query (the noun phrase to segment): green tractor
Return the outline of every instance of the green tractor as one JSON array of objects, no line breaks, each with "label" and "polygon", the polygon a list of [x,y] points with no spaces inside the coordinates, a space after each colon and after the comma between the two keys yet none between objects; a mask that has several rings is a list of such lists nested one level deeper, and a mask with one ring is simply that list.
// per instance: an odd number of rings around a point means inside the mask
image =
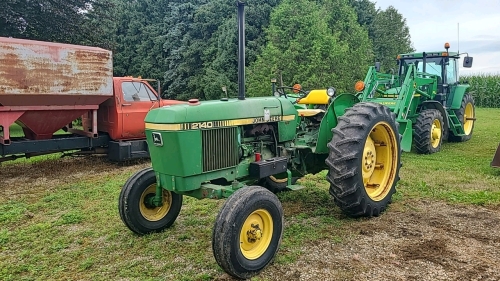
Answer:
[{"label": "green tractor", "polygon": [[168,106],[151,110],[145,119],[146,134],[153,167],[136,172],[124,185],[119,198],[119,211],[121,219],[128,228],[139,235],[162,231],[173,224],[180,212],[184,195],[198,198],[227,199],[216,217],[212,238],[212,250],[217,263],[230,275],[240,278],[250,278],[265,268],[275,257],[282,239],[284,219],[282,206],[275,193],[287,189],[295,190],[303,187],[295,184],[295,179],[328,169],[326,178],[330,185],[329,191],[336,205],[346,214],[353,217],[376,217],[387,209],[399,179],[401,149],[399,129],[395,114],[385,105],[372,102],[362,102],[353,94],[337,94],[334,88],[306,91],[294,86],[289,96],[286,87],[274,87],[277,94],[268,97],[246,98],[244,72],[244,3],[238,0],[239,55],[238,77],[239,81],[238,98],[207,101],[190,100],[187,104]]},{"label": "green tractor", "polygon": [[[459,83],[458,68],[458,63],[461,53],[448,51],[450,45],[446,42],[444,51],[402,54],[397,56],[399,68],[397,73],[379,73],[380,64],[370,67],[364,81],[358,81],[355,86],[356,94],[361,101],[379,103],[387,106],[396,114],[403,137],[401,143],[403,151],[411,151],[413,141],[417,153],[429,154],[440,151],[443,140],[454,142],[461,142],[469,140],[472,135],[475,119],[475,110],[474,99],[467,91],[470,85]],[[463,62],[463,67],[471,68],[473,59],[467,54]]]}]

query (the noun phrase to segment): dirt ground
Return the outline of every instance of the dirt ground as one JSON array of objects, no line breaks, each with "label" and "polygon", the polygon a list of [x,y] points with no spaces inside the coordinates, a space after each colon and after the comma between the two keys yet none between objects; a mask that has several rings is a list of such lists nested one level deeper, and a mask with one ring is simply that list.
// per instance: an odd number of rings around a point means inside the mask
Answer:
[{"label": "dirt ground", "polygon": [[448,205],[444,203],[419,201],[421,202],[406,202],[401,211],[393,210],[377,218],[355,223],[347,227],[354,233],[346,242],[338,243],[327,241],[303,248],[305,254],[299,257],[297,262],[289,266],[271,267],[260,276],[270,280],[500,280],[500,210],[463,206]]},{"label": "dirt ground", "polygon": [[[305,245],[295,263],[287,265],[271,265],[259,275],[259,279],[270,280],[500,280],[500,208],[487,208],[475,206],[460,206],[431,201],[405,201],[394,204],[389,213],[385,213],[379,217],[346,225],[338,231],[350,233],[342,242],[324,241]],[[9,188],[12,184],[22,182],[27,186],[44,186],[44,193],[62,183],[85,177],[90,173],[98,174],[106,171],[110,173],[127,170],[134,171],[142,166],[147,167],[148,163],[140,163],[133,166],[122,167],[99,161],[72,159],[60,159],[52,165],[41,164],[6,166],[1,167],[0,197],[12,198],[28,195],[36,196],[36,192],[20,189]],[[221,275],[217,280],[234,280],[226,275]],[[24,168],[30,167],[29,174]]]}]

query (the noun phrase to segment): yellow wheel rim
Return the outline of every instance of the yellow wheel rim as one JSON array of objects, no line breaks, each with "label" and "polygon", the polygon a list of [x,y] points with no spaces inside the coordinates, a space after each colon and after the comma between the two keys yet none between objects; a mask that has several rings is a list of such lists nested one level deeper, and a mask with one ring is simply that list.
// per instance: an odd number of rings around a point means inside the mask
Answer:
[{"label": "yellow wheel rim", "polygon": [[362,162],[362,174],[364,186],[367,193],[370,198],[375,201],[379,201],[385,198],[389,192],[395,179],[397,168],[397,160],[400,153],[397,148],[397,142],[396,135],[388,123],[384,122],[379,122],[374,127],[367,138],[364,148]]},{"label": "yellow wheel rim", "polygon": [[166,190],[163,190],[163,196],[162,200],[163,204],[161,207],[157,207],[151,206],[147,203],[147,199],[151,197],[151,196],[155,196],[156,190],[156,183],[151,185],[142,193],[139,204],[140,204],[140,211],[143,217],[149,221],[158,221],[165,217],[170,209],[172,202],[172,197],[170,192]]},{"label": "yellow wheel rim", "polygon": [[244,257],[250,260],[255,260],[262,256],[269,246],[273,235],[273,220],[269,212],[263,209],[258,209],[250,214],[245,221],[240,232],[240,249]]},{"label": "yellow wheel rim", "polygon": [[468,135],[471,133],[473,127],[474,109],[472,104],[471,103],[467,103],[464,114],[464,119],[463,121],[465,134]]},{"label": "yellow wheel rim", "polygon": [[433,122],[431,130],[431,137],[430,135],[431,140],[431,144],[433,148],[434,148],[438,147],[442,136],[442,129],[441,124],[438,119],[435,119]]}]

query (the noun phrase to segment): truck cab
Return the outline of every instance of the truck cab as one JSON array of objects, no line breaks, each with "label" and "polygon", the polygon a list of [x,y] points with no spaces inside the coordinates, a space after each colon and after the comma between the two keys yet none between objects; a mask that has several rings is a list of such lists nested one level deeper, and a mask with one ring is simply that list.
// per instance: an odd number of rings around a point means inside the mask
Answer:
[{"label": "truck cab", "polygon": [[[97,113],[97,131],[107,133],[110,139],[108,148],[110,160],[120,161],[124,159],[142,158],[149,154],[145,137],[145,131],[144,120],[148,112],[152,109],[170,105],[179,104],[185,102],[174,100],[163,100],[158,95],[159,88],[156,92],[149,82],[154,82],[157,80],[137,78],[128,76],[126,77],[113,77],[113,97],[100,104]],[[86,130],[90,130],[92,126],[92,116],[82,116],[82,125]]]},{"label": "truck cab", "polygon": [[[148,83],[156,80],[129,77],[113,77],[113,97],[109,99],[100,105],[98,110],[97,117],[98,131],[107,132],[112,140],[116,141],[145,139],[144,124],[144,119],[146,115],[151,109],[169,105],[177,104],[182,102],[174,100],[163,100],[158,97],[158,92]],[[86,128],[91,120],[87,119]]]}]

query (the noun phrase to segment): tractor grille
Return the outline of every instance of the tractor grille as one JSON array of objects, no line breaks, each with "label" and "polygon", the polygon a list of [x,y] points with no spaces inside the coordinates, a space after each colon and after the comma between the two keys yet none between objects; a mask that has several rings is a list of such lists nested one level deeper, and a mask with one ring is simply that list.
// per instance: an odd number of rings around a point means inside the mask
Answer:
[{"label": "tractor grille", "polygon": [[238,147],[237,140],[237,130],[236,126],[231,128],[225,128],[206,130],[202,130],[203,158],[203,171],[207,172],[234,166],[238,165],[238,158],[237,151]]}]

